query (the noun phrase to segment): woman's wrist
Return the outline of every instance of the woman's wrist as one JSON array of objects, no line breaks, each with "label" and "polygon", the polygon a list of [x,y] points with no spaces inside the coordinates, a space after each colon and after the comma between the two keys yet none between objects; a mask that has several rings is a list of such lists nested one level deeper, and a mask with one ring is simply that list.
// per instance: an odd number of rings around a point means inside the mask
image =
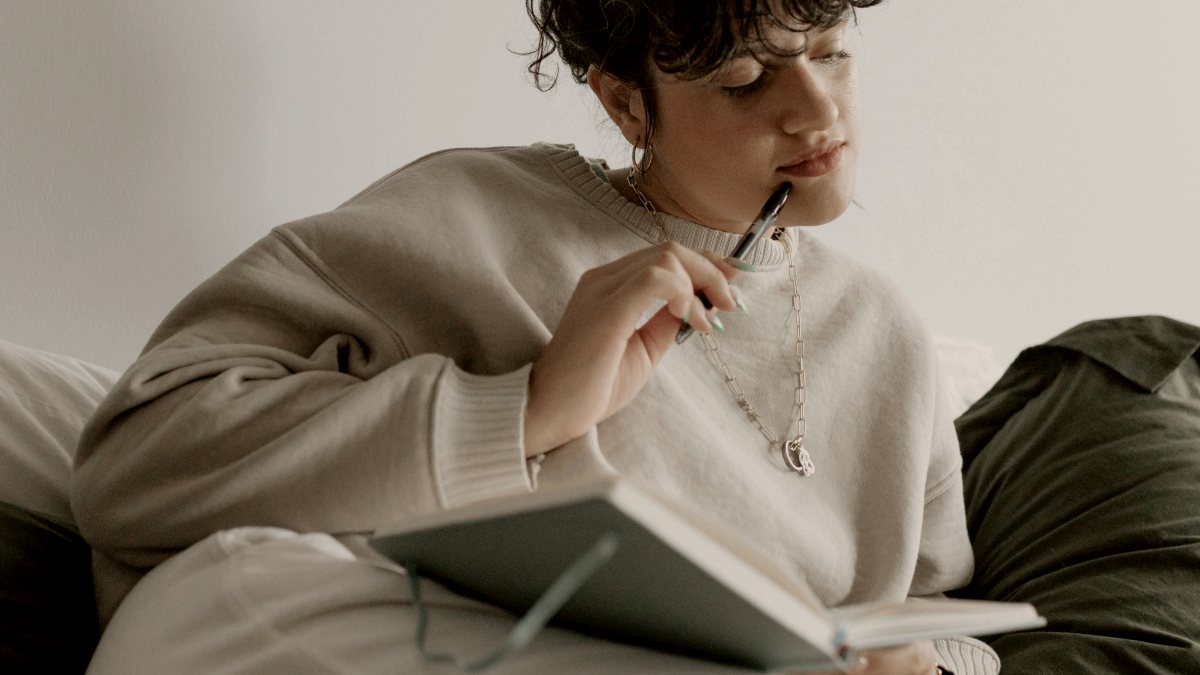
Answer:
[{"label": "woman's wrist", "polygon": [[562,444],[566,440],[561,440],[554,433],[552,426],[548,423],[543,415],[533,411],[527,406],[524,414],[523,425],[524,454],[528,460],[547,453]]}]

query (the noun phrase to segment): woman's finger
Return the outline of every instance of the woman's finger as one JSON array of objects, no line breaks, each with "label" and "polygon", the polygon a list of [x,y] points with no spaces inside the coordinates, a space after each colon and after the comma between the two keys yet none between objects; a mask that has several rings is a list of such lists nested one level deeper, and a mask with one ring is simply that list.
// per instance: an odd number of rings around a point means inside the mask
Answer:
[{"label": "woman's finger", "polygon": [[677,245],[668,252],[676,257],[692,282],[693,291],[696,295],[702,292],[713,306],[724,311],[736,310],[736,302],[730,289],[728,282],[740,272],[715,253],[698,251]]},{"label": "woman's finger", "polygon": [[[648,266],[655,267],[680,275],[690,287],[690,295],[696,295],[702,292],[714,307],[728,312],[736,308],[736,301],[727,282],[740,272],[717,254],[693,250],[674,242],[670,242],[638,251],[614,262],[596,269],[598,288],[602,292],[613,292],[624,285],[624,281]],[[681,319],[689,308],[679,304],[674,304],[671,312]],[[666,297],[660,297],[664,300],[671,300]]]},{"label": "woman's finger", "polygon": [[660,361],[667,351],[675,345],[675,337],[679,327],[679,320],[670,314],[667,307],[664,307],[657,312],[630,338],[630,342],[640,341],[652,365],[656,365]]}]

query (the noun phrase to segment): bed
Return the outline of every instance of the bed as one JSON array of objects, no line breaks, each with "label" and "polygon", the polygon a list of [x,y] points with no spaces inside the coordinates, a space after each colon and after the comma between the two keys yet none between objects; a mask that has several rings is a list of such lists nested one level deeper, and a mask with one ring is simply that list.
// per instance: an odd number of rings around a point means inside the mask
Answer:
[{"label": "bed", "polygon": [[[940,337],[939,358],[951,399],[961,415],[955,420],[962,447],[968,521],[976,556],[976,575],[956,596],[1032,602],[1049,621],[1044,629],[989,638],[1009,673],[1200,673],[1200,328],[1159,316],[1090,321],[1023,352],[1005,370],[984,345]],[[76,529],[66,490],[75,441],[85,421],[119,374],[71,357],[0,341],[0,672],[83,673],[99,636],[91,571],[91,552]]]}]

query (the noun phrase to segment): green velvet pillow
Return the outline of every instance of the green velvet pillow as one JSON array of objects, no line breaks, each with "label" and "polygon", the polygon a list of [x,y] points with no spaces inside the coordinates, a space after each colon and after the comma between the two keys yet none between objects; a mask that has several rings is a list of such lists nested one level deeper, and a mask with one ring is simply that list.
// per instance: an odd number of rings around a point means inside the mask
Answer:
[{"label": "green velvet pillow", "polygon": [[73,528],[46,516],[0,501],[0,673],[43,673],[59,675],[84,672],[98,639],[97,621],[91,576],[90,549]]},{"label": "green velvet pillow", "polygon": [[1084,324],[1040,347],[1026,350],[988,394],[956,421],[963,449],[968,521],[976,557],[976,577],[958,596],[1033,603],[1049,622],[1044,629],[992,638],[1006,673],[1200,673],[1200,407],[1199,328],[1159,317],[1139,317]]}]

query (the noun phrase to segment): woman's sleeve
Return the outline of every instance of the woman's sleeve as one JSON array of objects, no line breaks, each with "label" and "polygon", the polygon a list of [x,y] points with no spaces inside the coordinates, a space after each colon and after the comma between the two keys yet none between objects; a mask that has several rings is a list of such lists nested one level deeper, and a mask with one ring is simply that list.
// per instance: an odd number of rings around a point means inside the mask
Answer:
[{"label": "woman's sleeve", "polygon": [[370,532],[403,513],[428,511],[531,488],[521,437],[529,366],[494,375],[475,375],[458,368],[451,358],[435,354],[410,355],[399,332],[340,287],[276,230],[203,284],[168,315],[143,353],[110,392],[82,433],[72,484],[72,503],[81,532],[94,546],[133,566],[150,566],[216,530],[242,525],[273,525],[297,530],[335,533]]},{"label": "woman's sleeve", "polygon": [[[973,567],[973,556],[965,525],[961,473],[956,469],[935,486],[934,495],[926,504],[921,546],[913,589],[910,595],[934,596],[964,585],[969,581]],[[939,664],[957,675],[994,675],[1000,672],[1000,659],[987,644],[971,637],[957,636],[933,641]]]},{"label": "woman's sleeve", "polygon": [[[974,569],[974,559],[967,528],[963,491],[961,452],[953,423],[952,407],[946,399],[946,388],[935,366],[933,388],[935,400],[931,458],[928,474],[920,549],[910,596],[938,595],[968,584]],[[995,675],[1000,672],[1000,659],[986,643],[970,637],[957,636],[933,641],[939,664],[956,675]]]},{"label": "woman's sleeve", "polygon": [[933,640],[938,666],[957,675],[997,675],[1001,670],[1000,660],[991,647],[979,640],[968,637],[952,637]]}]

